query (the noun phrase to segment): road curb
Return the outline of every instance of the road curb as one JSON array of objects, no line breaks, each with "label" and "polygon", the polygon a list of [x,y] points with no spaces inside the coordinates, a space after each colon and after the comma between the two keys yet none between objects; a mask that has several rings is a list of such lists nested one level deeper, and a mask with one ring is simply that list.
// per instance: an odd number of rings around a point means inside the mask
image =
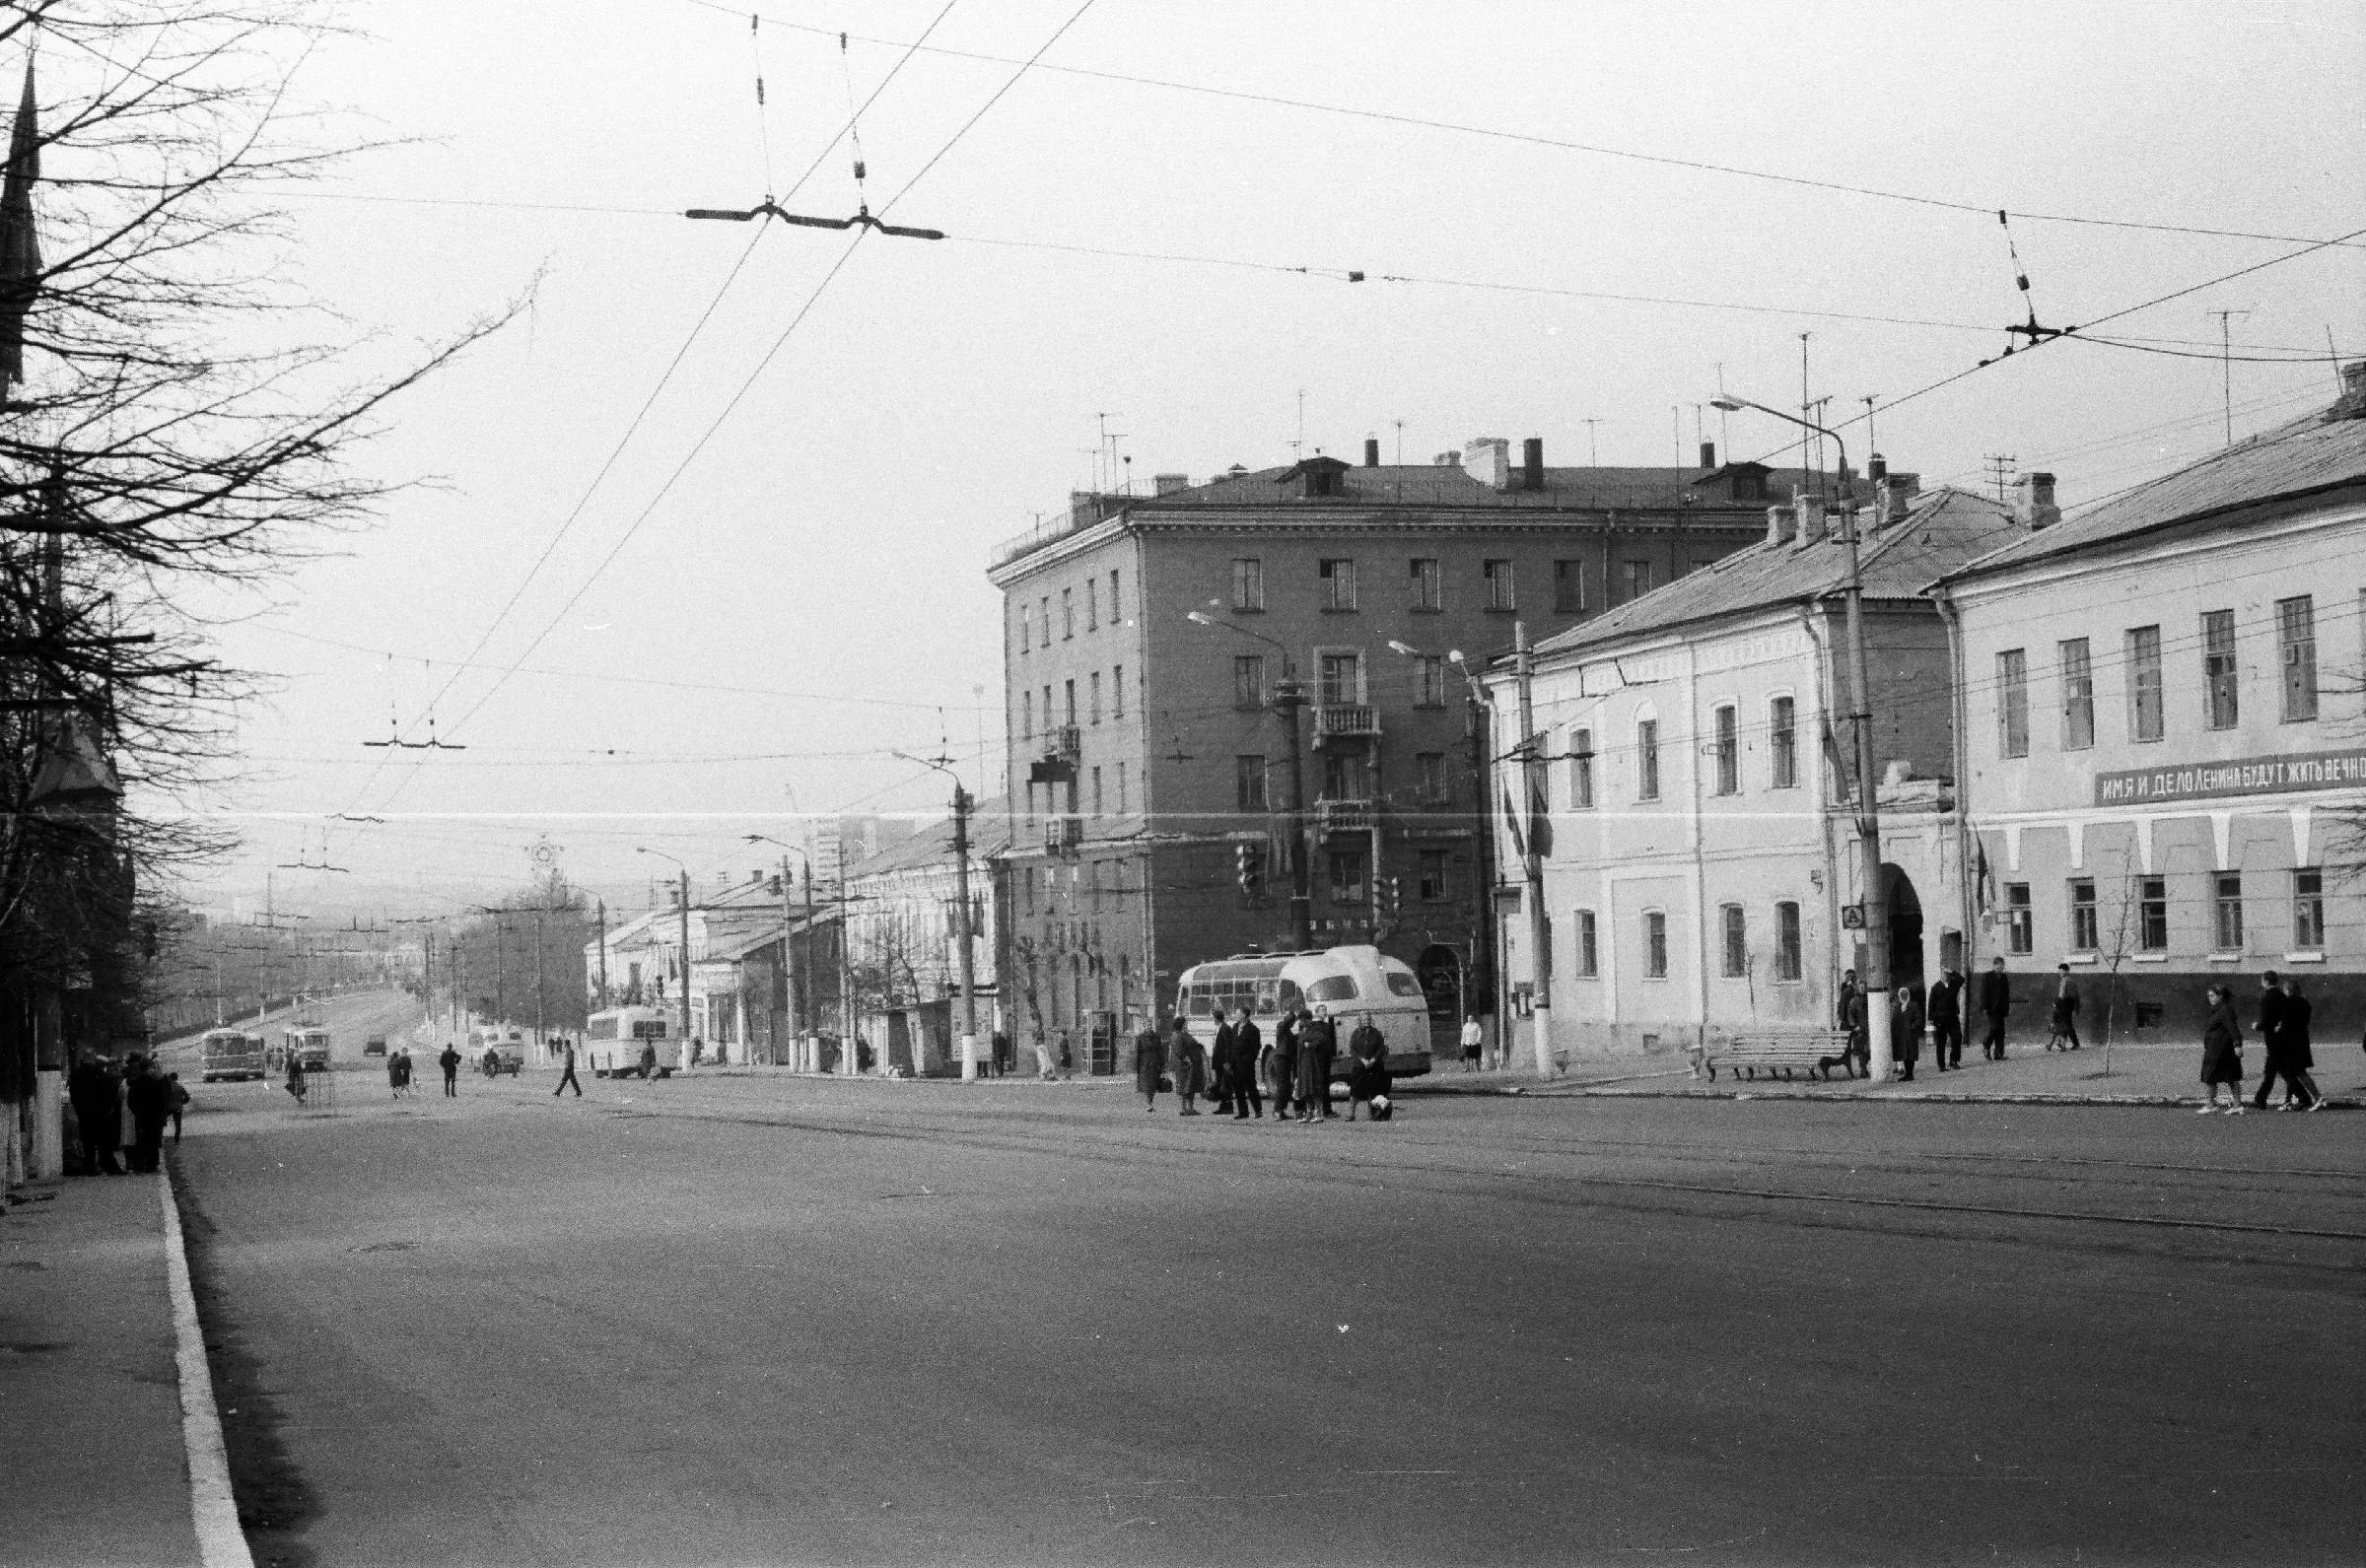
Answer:
[{"label": "road curb", "polygon": [[193,1524],[204,1568],[253,1568],[252,1558],[239,1518],[229,1471],[226,1445],[216,1403],[186,1258],[186,1247],[169,1171],[159,1171],[159,1190],[163,1211],[169,1284],[176,1346],[176,1363]]},{"label": "road curb", "polygon": [[[2199,1096],[2019,1094],[1828,1094],[1772,1087],[1729,1090],[1643,1090],[1607,1088],[1559,1091],[1561,1096],[1613,1099],[1734,1100],[1790,1100],[1840,1104],[1943,1105],[2113,1106],[2192,1109],[2199,1104]],[[2365,1101],[2328,1097],[2326,1103],[2330,1110],[2355,1110]]]}]

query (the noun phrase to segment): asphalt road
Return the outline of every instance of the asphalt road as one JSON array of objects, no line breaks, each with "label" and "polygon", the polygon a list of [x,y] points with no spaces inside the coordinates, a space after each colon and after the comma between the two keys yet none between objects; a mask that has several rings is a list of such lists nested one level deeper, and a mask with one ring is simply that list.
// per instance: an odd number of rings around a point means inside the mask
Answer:
[{"label": "asphalt road", "polygon": [[707,1078],[549,1095],[549,1075],[495,1085],[467,1075],[458,1100],[349,1094],[335,1118],[218,1094],[176,1154],[229,1429],[260,1563],[1548,1563],[2355,1562],[2366,1535],[2366,1382],[2356,1351],[2366,1221],[2358,1115],[2209,1118],[2152,1110],[1410,1097],[1395,1124],[1293,1127],[1157,1116],[1115,1088]]}]

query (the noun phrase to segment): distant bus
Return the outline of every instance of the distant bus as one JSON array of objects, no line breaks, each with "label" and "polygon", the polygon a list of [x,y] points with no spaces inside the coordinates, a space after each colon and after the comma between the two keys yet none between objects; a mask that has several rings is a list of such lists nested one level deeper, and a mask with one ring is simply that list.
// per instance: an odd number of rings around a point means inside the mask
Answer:
[{"label": "distant bus", "polygon": [[288,1062],[294,1058],[301,1071],[326,1071],[330,1063],[331,1033],[322,1026],[304,1024],[283,1029],[278,1046],[269,1049],[266,1054],[269,1070],[274,1074],[285,1071]]},{"label": "distant bus", "polygon": [[200,1048],[203,1081],[261,1079],[267,1075],[267,1043],[262,1036],[225,1028],[209,1031],[201,1037]]},{"label": "distant bus", "polygon": [[592,1014],[586,1024],[584,1053],[585,1063],[597,1072],[609,1072],[620,1066],[629,1068],[638,1062],[644,1042],[664,1042],[672,1038],[666,1011],[648,1006],[629,1006]]},{"label": "distant bus", "polygon": [[1388,1070],[1396,1077],[1420,1076],[1431,1070],[1429,1011],[1426,994],[1411,967],[1369,945],[1348,945],[1310,953],[1237,956],[1194,966],[1182,974],[1177,1006],[1191,1033],[1204,1046],[1213,1046],[1218,1025],[1244,1004],[1269,1044],[1283,1012],[1300,1005],[1325,1008],[1337,1028],[1339,1046],[1332,1076],[1345,1079],[1351,1065],[1347,1041],[1367,1014],[1384,1039]]}]

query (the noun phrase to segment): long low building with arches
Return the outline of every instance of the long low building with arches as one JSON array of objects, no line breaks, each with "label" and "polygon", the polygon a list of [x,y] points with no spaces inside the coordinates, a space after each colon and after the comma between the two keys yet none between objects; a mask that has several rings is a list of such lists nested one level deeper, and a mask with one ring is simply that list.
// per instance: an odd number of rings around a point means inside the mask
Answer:
[{"label": "long low building with arches", "polygon": [[[1544,786],[1528,811],[1498,799],[1496,844],[1508,886],[1499,923],[1502,969],[1516,999],[1513,1057],[1678,1053],[1725,1032],[1832,1026],[1842,974],[1858,963],[1864,891],[1855,837],[1843,537],[1822,499],[1805,493],[1771,511],[1765,539],[1543,644],[1533,657],[1532,700]],[[1948,627],[1923,588],[1935,579],[2028,535],[2029,510],[1951,488],[1917,495],[1905,481],[1883,487],[1860,515],[1869,694],[1895,978],[1911,985],[1963,958],[1966,842],[1953,784],[1952,681]],[[1532,835],[1541,853],[1546,944],[1538,954],[1518,873]],[[1499,713],[1515,703],[1515,674],[1499,665],[1488,679]]]}]

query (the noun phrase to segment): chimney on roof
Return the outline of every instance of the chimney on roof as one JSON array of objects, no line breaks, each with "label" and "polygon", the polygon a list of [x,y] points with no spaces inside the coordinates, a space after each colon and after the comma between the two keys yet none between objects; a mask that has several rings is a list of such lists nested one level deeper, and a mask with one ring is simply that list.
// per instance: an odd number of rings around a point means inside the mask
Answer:
[{"label": "chimney on roof", "polygon": [[1153,476],[1154,496],[1166,496],[1192,487],[1188,474],[1176,473],[1163,473]]},{"label": "chimney on roof", "polygon": [[1705,470],[1713,470],[1716,466],[1716,447],[1714,442],[1703,441],[1699,447],[1699,466]]},{"label": "chimney on roof", "polygon": [[1885,509],[1883,520],[1894,522],[1905,518],[1914,508],[1915,495],[1914,476],[1901,474],[1887,477],[1880,498],[1880,504]]},{"label": "chimney on roof", "polygon": [[1433,458],[1433,466],[1459,466],[1461,459],[1460,454],[1454,451],[1449,450],[1436,453]]},{"label": "chimney on roof", "polygon": [[1768,526],[1766,542],[1771,545],[1780,545],[1791,537],[1796,515],[1790,508],[1776,506],[1767,509]]},{"label": "chimney on roof", "polygon": [[2366,361],[2357,361],[2341,367],[2339,374],[2343,391],[2326,415],[2327,422],[2366,418]]},{"label": "chimney on roof", "polygon": [[1492,489],[1501,491],[1509,487],[1508,441],[1502,438],[1478,438],[1467,443],[1462,459],[1462,466],[1471,477]]},{"label": "chimney on roof", "polygon": [[1523,448],[1521,488],[1532,491],[1541,491],[1544,487],[1543,442],[1540,436],[1524,439]]},{"label": "chimney on roof", "polygon": [[1376,467],[1380,465],[1380,443],[1376,437],[1367,437],[1364,443],[1364,467]]},{"label": "chimney on roof", "polygon": [[1828,536],[1829,526],[1828,516],[1822,498],[1802,492],[1795,492],[1795,503],[1797,513],[1795,547],[1803,549],[1821,542]]},{"label": "chimney on roof", "polygon": [[2061,511],[2054,503],[2055,475],[2046,472],[2030,472],[2019,475],[2015,482],[2013,507],[2016,519],[2035,532],[2059,520]]}]

